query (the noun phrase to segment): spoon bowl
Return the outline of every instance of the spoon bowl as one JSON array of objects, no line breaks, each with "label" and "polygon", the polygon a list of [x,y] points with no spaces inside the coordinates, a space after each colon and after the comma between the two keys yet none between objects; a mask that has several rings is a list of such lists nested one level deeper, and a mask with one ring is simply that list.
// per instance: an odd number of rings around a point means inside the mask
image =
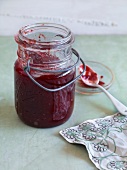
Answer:
[{"label": "spoon bowl", "polygon": [[[86,64],[86,69],[85,73],[81,76],[81,80],[87,85],[90,86],[94,86],[94,88],[97,84],[98,86],[99,81],[99,77],[97,73],[91,68],[87,65]],[[83,72],[83,65],[80,65],[79,70],[80,73]]]}]

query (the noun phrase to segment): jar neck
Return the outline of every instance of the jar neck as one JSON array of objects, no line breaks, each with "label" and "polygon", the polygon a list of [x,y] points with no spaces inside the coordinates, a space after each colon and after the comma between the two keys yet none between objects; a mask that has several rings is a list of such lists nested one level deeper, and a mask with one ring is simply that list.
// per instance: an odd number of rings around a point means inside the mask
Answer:
[{"label": "jar neck", "polygon": [[51,49],[60,49],[64,48],[69,45],[71,45],[74,41],[74,37],[72,33],[67,27],[57,24],[44,23],[40,23],[38,24],[30,25],[26,26],[19,30],[18,34],[15,39],[18,44],[20,44],[26,48],[30,48],[30,46],[33,50],[33,48],[37,50],[38,49],[42,50]]},{"label": "jar neck", "polygon": [[21,60],[28,61],[28,59],[31,59],[32,63],[37,64],[50,64],[54,63],[66,62],[66,60],[70,60],[72,51],[71,52],[71,47],[74,41],[74,37],[71,31],[67,28],[61,25],[58,24],[42,23],[38,24],[37,24],[26,26],[19,30],[18,34],[15,37],[16,42],[18,43],[18,56]]}]

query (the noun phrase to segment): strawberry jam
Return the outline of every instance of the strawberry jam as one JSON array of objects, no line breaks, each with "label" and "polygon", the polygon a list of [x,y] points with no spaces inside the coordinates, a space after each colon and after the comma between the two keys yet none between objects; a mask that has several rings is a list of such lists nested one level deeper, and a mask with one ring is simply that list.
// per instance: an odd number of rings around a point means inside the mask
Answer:
[{"label": "strawberry jam", "polygon": [[[56,92],[50,92],[43,89],[38,86],[33,82],[29,78],[21,67],[18,60],[15,63],[15,102],[16,110],[21,120],[27,124],[32,126],[39,127],[50,127],[59,125],[65,122],[66,122],[71,115],[73,110],[74,104],[74,100],[75,84],[73,83],[65,88]],[[74,79],[75,75],[75,71],[71,71],[71,72],[65,75],[58,74],[50,75],[40,75],[39,77],[35,77],[35,80],[46,87],[51,88],[57,88],[64,85]]]},{"label": "strawberry jam", "polygon": [[[30,59],[30,66],[33,66],[35,68],[39,68],[40,70],[33,69],[29,68],[29,73],[36,82],[40,84],[40,85],[49,89],[56,89],[64,86],[75,79],[75,67],[68,70],[65,69],[71,67],[74,62],[71,57],[72,54],[71,49],[71,45],[74,40],[73,36],[70,31],[70,30],[63,26],[54,24],[35,24],[35,25],[23,27],[16,36],[15,39],[18,44],[18,48],[17,55],[18,53],[18,58],[15,63],[14,68],[15,92],[15,107],[18,115],[21,120],[26,124],[35,127],[42,128],[53,127],[62,124],[67,121],[73,112],[74,104],[75,83],[74,82],[70,84],[64,88],[56,91],[52,91],[43,89],[30,79],[31,78],[26,73],[24,68],[28,66],[28,62]],[[54,70],[57,72],[52,72]],[[46,71],[42,70],[48,70]]]}]

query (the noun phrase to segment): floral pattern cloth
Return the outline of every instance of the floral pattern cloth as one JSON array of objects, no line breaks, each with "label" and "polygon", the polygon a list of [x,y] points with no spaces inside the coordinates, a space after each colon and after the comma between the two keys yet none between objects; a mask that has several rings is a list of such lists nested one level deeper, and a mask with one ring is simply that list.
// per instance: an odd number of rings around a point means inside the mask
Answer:
[{"label": "floral pattern cloth", "polygon": [[104,117],[106,118],[101,118],[92,120],[88,120],[76,126],[69,128],[60,131],[60,134],[70,143],[74,143],[81,144],[85,145],[89,155],[89,157],[98,169],[103,170],[127,170],[127,116],[124,116],[119,113],[116,113],[115,115]]}]

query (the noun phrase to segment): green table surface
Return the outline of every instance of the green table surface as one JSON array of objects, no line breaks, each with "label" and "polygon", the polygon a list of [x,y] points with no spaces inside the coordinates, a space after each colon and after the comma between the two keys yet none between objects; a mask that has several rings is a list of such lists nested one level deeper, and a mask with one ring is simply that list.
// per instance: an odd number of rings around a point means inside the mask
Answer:
[{"label": "green table surface", "polygon": [[[94,165],[89,159],[85,146],[69,144],[59,134],[59,130],[76,125],[88,119],[91,119],[103,117],[114,114],[116,110],[110,101],[104,93],[89,96],[75,93],[75,105],[73,113],[71,117],[67,122],[62,125],[53,128],[43,129],[39,129],[30,127],[22,123],[19,119],[16,113],[14,106],[14,85],[13,66],[15,61],[17,57],[16,53],[17,49],[17,45],[14,40],[12,36],[10,37],[0,36],[0,170],[69,170],[83,170],[87,168],[87,170],[95,170],[97,169]],[[109,90],[114,96],[126,105],[127,105],[127,35],[106,35],[100,36],[92,35],[94,36],[76,35],[75,38],[75,42],[73,47],[79,52],[81,57],[85,60],[89,60],[98,61],[106,65],[111,68],[115,76],[114,82],[113,83]]]}]

